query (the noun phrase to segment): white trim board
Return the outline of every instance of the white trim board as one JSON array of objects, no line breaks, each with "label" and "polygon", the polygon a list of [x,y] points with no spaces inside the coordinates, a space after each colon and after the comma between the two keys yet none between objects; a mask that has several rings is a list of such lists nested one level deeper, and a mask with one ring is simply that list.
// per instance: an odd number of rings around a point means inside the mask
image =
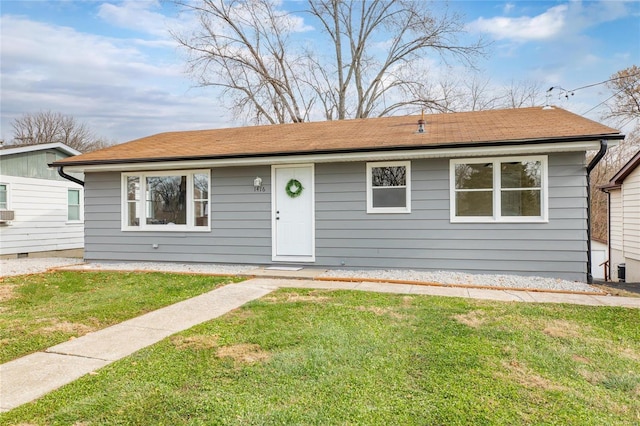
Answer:
[{"label": "white trim board", "polygon": [[[129,171],[166,170],[242,166],[269,165],[291,165],[303,163],[321,163],[367,161],[382,161],[405,160],[429,158],[458,158],[479,156],[484,157],[510,155],[529,155],[568,152],[598,150],[600,146],[600,141],[587,141],[583,142],[567,142],[513,145],[506,146],[464,147],[454,147],[431,149],[354,152],[323,154],[300,154],[276,156],[209,159],[127,163],[118,164],[80,165],[64,165],[65,171],[70,172]],[[615,147],[619,141],[609,141],[609,147]]]}]

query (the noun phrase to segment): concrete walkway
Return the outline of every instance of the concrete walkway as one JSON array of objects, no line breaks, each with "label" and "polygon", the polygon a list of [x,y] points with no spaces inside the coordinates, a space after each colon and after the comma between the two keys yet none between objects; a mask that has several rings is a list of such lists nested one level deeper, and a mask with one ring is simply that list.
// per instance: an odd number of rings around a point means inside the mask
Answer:
[{"label": "concrete walkway", "polygon": [[153,344],[171,335],[220,316],[249,302],[259,298],[279,288],[301,288],[355,290],[405,294],[428,295],[517,302],[565,303],[598,306],[617,306],[640,309],[640,298],[630,298],[599,295],[551,293],[502,289],[489,289],[362,282],[344,282],[281,278],[256,278],[236,284],[230,284],[212,291],[121,323],[54,346],[42,352],[32,354],[0,365],[0,411],[7,411],[38,398],[89,373]]}]

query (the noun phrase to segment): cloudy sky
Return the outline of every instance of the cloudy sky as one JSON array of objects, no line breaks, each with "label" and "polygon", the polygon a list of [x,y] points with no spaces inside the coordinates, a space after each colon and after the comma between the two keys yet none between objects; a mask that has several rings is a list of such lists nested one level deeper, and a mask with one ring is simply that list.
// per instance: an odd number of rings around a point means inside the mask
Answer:
[{"label": "cloudy sky", "polygon": [[[0,5],[1,67],[1,119],[0,138],[10,140],[12,136],[11,121],[22,114],[48,110],[70,115],[87,124],[98,135],[115,142],[121,142],[164,131],[241,126],[222,105],[213,88],[198,88],[185,72],[185,57],[169,36],[168,29],[187,29],[190,24],[188,17],[179,13],[171,3],[155,0],[93,1],[89,0],[23,1],[2,0]],[[559,86],[569,91],[606,80],[618,70],[640,63],[640,2],[632,1],[451,1],[449,8],[464,14],[469,37],[483,36],[493,42],[487,57],[478,61],[476,65],[495,85],[525,81],[536,82],[543,87]],[[599,105],[612,95],[603,84],[577,90],[567,100],[558,89],[552,92],[551,102],[593,119],[599,119]],[[281,7],[290,11],[301,10],[300,0],[283,1]],[[300,21],[308,35],[318,30],[310,22]]]}]

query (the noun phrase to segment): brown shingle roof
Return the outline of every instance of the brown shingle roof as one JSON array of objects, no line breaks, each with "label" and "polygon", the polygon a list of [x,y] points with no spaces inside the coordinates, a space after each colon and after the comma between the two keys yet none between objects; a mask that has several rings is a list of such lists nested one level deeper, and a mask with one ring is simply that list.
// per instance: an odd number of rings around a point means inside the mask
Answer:
[{"label": "brown shingle roof", "polygon": [[426,115],[425,133],[417,133],[419,116],[401,116],[377,118],[290,124],[162,133],[59,161],[54,165],[77,165],[169,160],[175,160],[292,154],[410,148],[424,148],[454,145],[472,145],[580,139],[589,140],[605,137],[616,139],[623,138],[619,131],[561,109],[544,110],[540,107]]}]

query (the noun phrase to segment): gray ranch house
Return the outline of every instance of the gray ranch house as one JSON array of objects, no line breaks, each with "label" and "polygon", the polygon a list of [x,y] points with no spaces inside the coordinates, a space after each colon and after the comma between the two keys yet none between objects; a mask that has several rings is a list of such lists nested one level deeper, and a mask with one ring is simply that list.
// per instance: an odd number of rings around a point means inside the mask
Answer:
[{"label": "gray ranch house", "polygon": [[[589,279],[588,174],[607,147],[624,138],[619,131],[558,108],[529,108],[415,116],[405,116],[162,133],[52,163],[63,174],[83,171],[85,178],[85,258],[89,261],[162,261],[293,265],[335,268],[396,268],[535,275],[585,281]],[[594,161],[586,165],[585,151],[600,150]]]}]

